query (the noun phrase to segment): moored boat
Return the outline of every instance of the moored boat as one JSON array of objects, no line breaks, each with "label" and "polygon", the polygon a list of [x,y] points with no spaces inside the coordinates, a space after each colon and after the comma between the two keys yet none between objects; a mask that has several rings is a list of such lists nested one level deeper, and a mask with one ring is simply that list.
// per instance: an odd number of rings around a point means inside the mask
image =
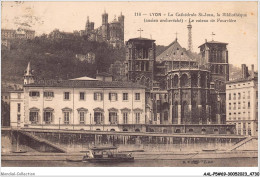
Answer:
[{"label": "moored boat", "polygon": [[111,163],[122,162],[133,162],[134,160],[134,158],[131,153],[125,154],[127,153],[121,153],[117,152],[117,147],[111,146],[113,147],[94,147],[87,151],[85,156],[83,158],[83,162],[99,163],[103,163],[107,162]]}]

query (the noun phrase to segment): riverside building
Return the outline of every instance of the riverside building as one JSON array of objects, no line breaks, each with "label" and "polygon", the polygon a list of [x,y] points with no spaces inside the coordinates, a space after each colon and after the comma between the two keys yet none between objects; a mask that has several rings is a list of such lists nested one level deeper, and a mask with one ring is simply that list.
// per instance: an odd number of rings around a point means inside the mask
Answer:
[{"label": "riverside building", "polygon": [[242,64],[242,78],[238,79],[227,82],[226,87],[226,91],[227,95],[226,99],[227,103],[226,111],[227,119],[227,124],[235,124],[236,128],[237,134],[242,135],[258,135],[258,80],[257,73],[254,72],[254,65],[252,65],[251,74],[248,73],[248,69],[245,64]]},{"label": "riverside building", "polygon": [[[70,80],[63,80],[59,81],[55,80],[45,81],[34,81],[34,77],[31,71],[30,65],[29,63],[24,76],[24,90],[20,99],[11,98],[12,105],[11,118],[11,127],[18,127],[17,122],[19,122],[19,127],[46,129],[59,129],[82,130],[122,131],[145,131],[145,115],[144,111],[145,107],[145,87],[138,84],[126,82],[108,82],[86,77]],[[20,105],[18,110],[18,104]]]}]

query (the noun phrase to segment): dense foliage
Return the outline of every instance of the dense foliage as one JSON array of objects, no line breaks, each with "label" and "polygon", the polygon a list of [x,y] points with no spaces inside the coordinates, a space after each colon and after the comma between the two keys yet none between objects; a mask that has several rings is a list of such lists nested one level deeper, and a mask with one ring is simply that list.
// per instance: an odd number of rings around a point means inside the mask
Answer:
[{"label": "dense foliage", "polygon": [[[51,79],[60,78],[64,79],[85,76],[94,77],[97,70],[100,72],[108,72],[111,63],[112,63],[116,60],[125,60],[125,53],[124,48],[120,49],[114,49],[105,43],[103,43],[88,41],[79,37],[68,39],[51,39],[41,36],[31,40],[11,40],[11,50],[2,50],[2,81],[7,81],[11,82],[22,83],[23,75],[29,61],[30,61],[35,75],[39,79]],[[84,61],[80,61],[76,58],[76,54],[80,54],[84,55],[92,51],[96,56],[96,61],[93,65]]]}]

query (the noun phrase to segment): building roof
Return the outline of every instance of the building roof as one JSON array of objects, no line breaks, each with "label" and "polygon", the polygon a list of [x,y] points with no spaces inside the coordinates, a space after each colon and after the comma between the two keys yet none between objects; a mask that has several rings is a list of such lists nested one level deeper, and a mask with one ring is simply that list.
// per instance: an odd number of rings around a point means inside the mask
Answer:
[{"label": "building roof", "polygon": [[154,42],[156,40],[145,38],[140,37],[138,38],[132,38],[127,41],[153,41]]},{"label": "building roof", "polygon": [[176,38],[175,41],[174,41],[168,46],[164,52],[163,52],[158,56],[156,58],[157,61],[194,61],[195,58],[191,52],[186,50],[187,49],[183,48],[182,47],[178,42]]},{"label": "building roof", "polygon": [[220,42],[212,40],[213,41],[208,41],[204,43],[197,48],[199,48],[205,44],[222,44],[227,45],[229,43]]},{"label": "building roof", "polygon": [[144,89],[145,87],[145,86],[138,84],[130,82],[124,82],[114,81],[110,82],[85,80],[64,80],[60,81],[56,80],[47,80],[45,81],[41,80],[43,81],[38,81],[34,83],[25,85],[24,87],[54,87],[73,88],[140,88]]},{"label": "building roof", "polygon": [[71,79],[68,80],[74,80],[87,81],[97,81],[97,79],[92,78],[85,76],[82,77]]},{"label": "building roof", "polygon": [[256,76],[254,78],[250,77],[250,76],[246,78],[242,78],[231,80],[226,82],[226,84],[229,84],[241,82],[253,81],[253,80],[257,81],[258,79],[257,73]]}]

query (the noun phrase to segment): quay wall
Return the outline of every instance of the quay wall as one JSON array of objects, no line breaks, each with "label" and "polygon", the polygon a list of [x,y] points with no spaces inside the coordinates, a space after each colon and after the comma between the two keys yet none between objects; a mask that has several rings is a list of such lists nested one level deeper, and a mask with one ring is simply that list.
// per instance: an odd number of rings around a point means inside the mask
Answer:
[{"label": "quay wall", "polygon": [[[189,151],[191,152],[200,151],[203,149],[217,149],[222,150],[227,149],[246,138],[242,136],[228,135],[205,135],[183,134],[168,134],[144,133],[136,132],[132,133],[128,132],[114,132],[92,131],[76,131],[43,130],[23,129],[22,131],[29,132],[35,136],[48,141],[64,149],[68,152],[77,152],[87,150],[87,149],[96,145],[112,145],[117,146],[120,151],[124,151],[143,150],[146,152],[159,152],[174,151],[178,152],[183,151]],[[17,134],[16,131],[8,130],[6,131],[2,130],[2,152],[9,152],[16,148],[18,135],[19,135],[18,144],[21,149],[28,151],[38,150],[30,146],[30,138],[22,134],[21,132]]]}]

